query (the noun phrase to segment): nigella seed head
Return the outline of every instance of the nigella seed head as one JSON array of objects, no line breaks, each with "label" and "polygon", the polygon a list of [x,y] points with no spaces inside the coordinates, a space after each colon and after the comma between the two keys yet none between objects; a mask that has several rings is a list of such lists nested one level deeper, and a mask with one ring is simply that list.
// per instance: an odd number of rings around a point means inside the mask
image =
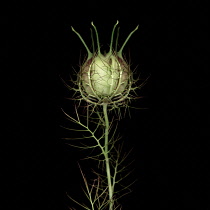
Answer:
[{"label": "nigella seed head", "polygon": [[[83,43],[88,53],[88,57],[86,61],[80,68],[78,76],[77,84],[79,88],[82,98],[89,103],[100,105],[106,103],[110,104],[115,103],[115,104],[121,102],[127,98],[131,89],[132,83],[132,73],[129,64],[123,59],[122,54],[122,50],[132,34],[138,29],[138,26],[131,32],[124,43],[118,52],[116,46],[114,51],[112,48],[114,32],[118,22],[113,27],[111,38],[110,51],[105,55],[101,54],[100,49],[98,33],[96,28],[93,23],[91,23],[94,28],[96,33],[97,43],[97,52],[95,52],[93,42],[93,53],[91,52],[78,32],[77,32],[72,28],[73,31],[78,35],[80,39]],[[118,40],[119,32],[119,28],[118,31],[117,38]],[[116,45],[117,47],[117,40],[116,41]]]}]

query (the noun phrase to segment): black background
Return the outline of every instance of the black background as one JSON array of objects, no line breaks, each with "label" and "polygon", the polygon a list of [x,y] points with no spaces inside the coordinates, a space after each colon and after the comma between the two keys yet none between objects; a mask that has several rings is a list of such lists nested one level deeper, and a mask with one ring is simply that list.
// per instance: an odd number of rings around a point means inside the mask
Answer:
[{"label": "black background", "polygon": [[60,108],[64,108],[67,113],[73,113],[74,106],[72,102],[65,99],[65,97],[72,97],[72,93],[65,88],[60,78],[67,80],[73,72],[73,68],[78,69],[79,62],[87,52],[78,37],[71,30],[72,25],[82,36],[90,47],[90,24],[92,20],[97,27],[103,48],[107,50],[113,25],[119,20],[120,30],[120,45],[128,35],[139,23],[139,28],[131,38],[124,51],[128,58],[129,52],[133,69],[138,65],[138,70],[145,78],[151,74],[149,81],[138,93],[144,97],[133,104],[138,107],[146,107],[150,109],[131,110],[131,120],[128,116],[120,122],[119,129],[123,134],[123,140],[128,147],[134,147],[131,157],[135,159],[135,170],[132,176],[137,177],[138,181],[133,188],[133,192],[122,199],[123,209],[152,209],[156,208],[165,209],[209,209],[205,201],[209,195],[208,179],[209,175],[208,168],[209,141],[207,136],[208,115],[206,111],[209,104],[207,89],[209,85],[207,78],[207,55],[206,51],[207,39],[207,12],[206,5],[198,2],[194,4],[190,1],[162,3],[157,3],[142,1],[137,4],[124,3],[92,2],[75,2],[67,1],[54,3],[21,2],[11,7],[12,27],[12,35],[9,41],[9,49],[13,56],[9,63],[13,64],[9,71],[14,80],[9,86],[13,89],[9,96],[12,100],[10,111],[8,129],[8,137],[13,141],[8,141],[8,146],[14,148],[15,184],[8,188],[12,198],[15,198],[16,209],[27,210],[39,209],[52,210],[65,209],[73,204],[66,198],[66,192],[76,197],[83,193],[81,188],[82,178],[78,168],[77,161],[83,157],[83,152],[65,145],[62,138],[72,134],[62,130],[59,126],[67,123]]}]

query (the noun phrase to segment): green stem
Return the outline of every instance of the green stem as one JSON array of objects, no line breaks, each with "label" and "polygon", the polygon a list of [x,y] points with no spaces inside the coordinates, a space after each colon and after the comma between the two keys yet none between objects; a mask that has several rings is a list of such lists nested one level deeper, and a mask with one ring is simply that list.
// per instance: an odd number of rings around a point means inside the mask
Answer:
[{"label": "green stem", "polygon": [[112,210],[113,208],[113,191],[111,179],[110,165],[109,160],[109,154],[108,145],[109,141],[107,140],[109,140],[108,136],[109,132],[109,121],[107,111],[107,103],[104,103],[103,106],[103,110],[105,121],[105,154],[104,152],[106,166],[107,180],[108,184],[109,196],[110,203],[109,206],[109,210]]}]

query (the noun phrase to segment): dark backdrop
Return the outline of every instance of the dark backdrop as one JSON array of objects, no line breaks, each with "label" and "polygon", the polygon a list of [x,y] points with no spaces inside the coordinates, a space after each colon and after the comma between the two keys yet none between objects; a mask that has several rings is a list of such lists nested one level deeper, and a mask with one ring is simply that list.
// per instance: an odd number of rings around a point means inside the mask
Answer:
[{"label": "dark backdrop", "polygon": [[[120,30],[120,45],[128,35],[139,23],[139,28],[132,37],[125,48],[124,52],[129,59],[129,52],[133,68],[137,66],[137,71],[142,72],[143,78],[150,77],[147,83],[138,93],[143,99],[134,102],[134,106],[150,108],[139,110],[131,110],[131,120],[128,116],[120,122],[119,128],[123,135],[123,140],[128,148],[134,147],[131,157],[135,159],[135,170],[132,176],[139,180],[133,187],[133,192],[122,199],[123,209],[152,209],[156,208],[165,209],[206,209],[210,208],[204,202],[208,195],[208,164],[209,143],[207,132],[208,115],[206,111],[209,103],[207,92],[209,85],[207,78],[207,56],[206,52],[207,32],[207,11],[205,3],[195,3],[170,1],[163,4],[143,1],[138,3],[109,3],[102,1],[95,4],[91,2],[84,3],[80,2],[33,3],[18,3],[11,8],[12,23],[11,27],[13,31],[9,40],[9,49],[12,54],[10,76],[15,80],[8,85],[13,89],[10,95],[12,101],[10,111],[8,129],[8,136],[13,141],[8,141],[9,147],[14,147],[15,151],[13,156],[15,165],[14,179],[16,183],[8,188],[15,203],[17,209],[28,210],[40,209],[51,210],[65,209],[73,204],[66,198],[66,192],[76,197],[82,194],[82,179],[76,162],[83,157],[83,153],[76,148],[72,148],[64,144],[62,138],[72,134],[61,129],[59,125],[68,125],[60,108],[71,114],[75,105],[64,97],[72,97],[73,93],[64,87],[61,78],[68,80],[74,68],[78,71],[79,61],[83,59],[86,52],[84,47],[76,35],[71,30],[71,25],[80,33],[90,46],[90,24],[92,20],[97,27],[103,48],[107,50],[113,25],[119,20]],[[75,125],[69,124],[70,128]]]}]

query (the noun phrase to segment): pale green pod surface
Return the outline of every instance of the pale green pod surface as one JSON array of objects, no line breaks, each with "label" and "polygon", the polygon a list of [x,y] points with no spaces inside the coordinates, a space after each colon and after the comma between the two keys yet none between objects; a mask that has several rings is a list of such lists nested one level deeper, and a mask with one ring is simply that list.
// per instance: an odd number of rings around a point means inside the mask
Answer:
[{"label": "pale green pod surface", "polygon": [[116,96],[117,94],[121,94],[125,90],[128,83],[130,71],[128,65],[115,55],[115,54],[104,56],[101,54],[89,59],[82,67],[81,70],[81,76],[80,78],[82,82],[82,85],[86,93],[90,96],[103,99],[103,98],[107,97],[111,98]]}]

